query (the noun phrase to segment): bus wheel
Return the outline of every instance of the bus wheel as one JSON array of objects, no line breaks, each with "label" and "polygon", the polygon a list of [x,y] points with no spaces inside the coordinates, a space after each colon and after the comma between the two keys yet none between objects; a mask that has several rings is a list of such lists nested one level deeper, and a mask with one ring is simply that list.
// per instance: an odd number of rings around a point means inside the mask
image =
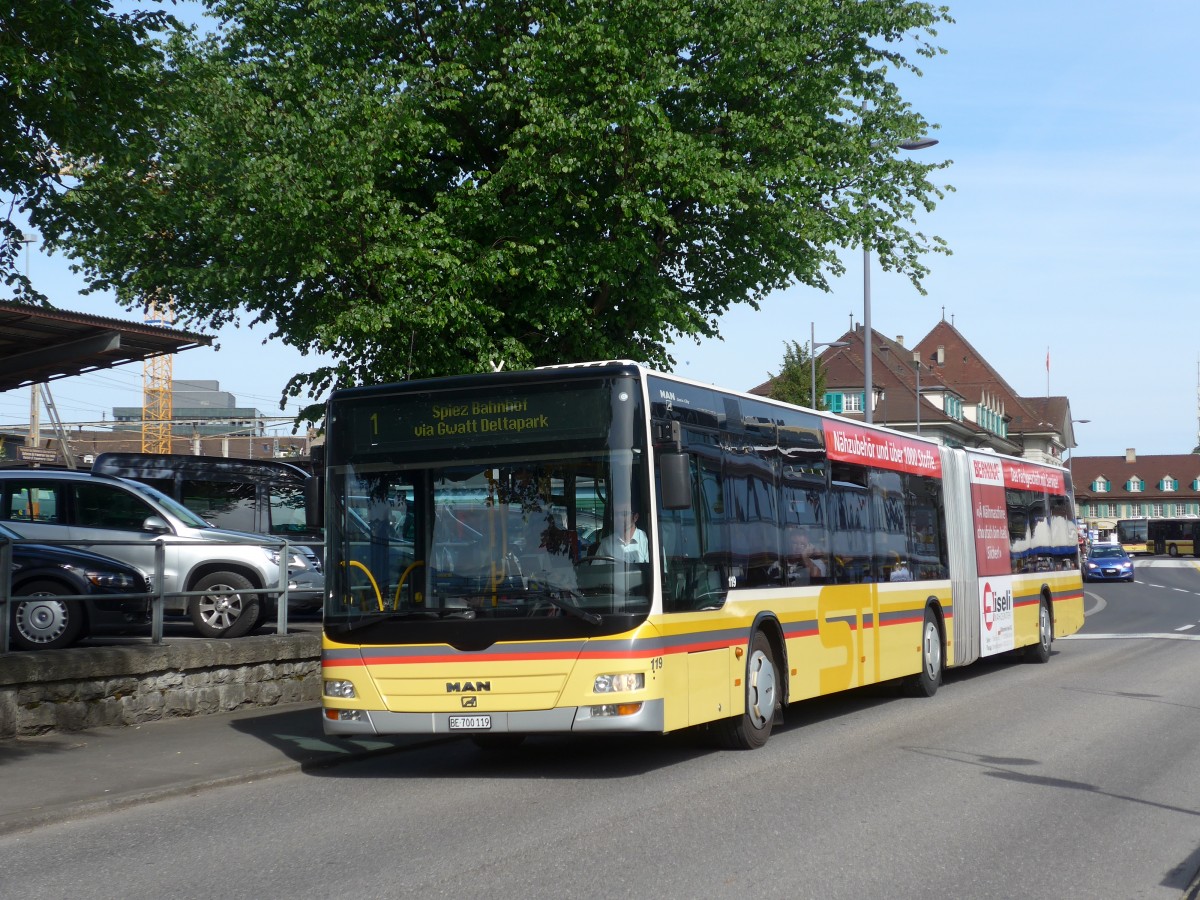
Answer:
[{"label": "bus wheel", "polygon": [[942,636],[935,613],[929,606],[925,608],[921,637],[921,670],[913,679],[912,683],[916,696],[931,697],[935,695],[942,681],[944,664]]},{"label": "bus wheel", "polygon": [[731,749],[758,749],[767,742],[774,724],[776,711],[781,703],[778,674],[770,640],[760,631],[756,631],[751,639],[745,679],[746,709],[742,715],[722,721],[720,734],[723,745]]},{"label": "bus wheel", "polygon": [[1168,548],[1168,555],[1173,558],[1178,556],[1178,548],[1176,544],[1171,544]]},{"label": "bus wheel", "polygon": [[1027,661],[1038,663],[1045,663],[1049,661],[1051,654],[1051,645],[1053,637],[1053,624],[1048,603],[1043,597],[1039,605],[1038,642],[1025,648],[1024,656]]}]

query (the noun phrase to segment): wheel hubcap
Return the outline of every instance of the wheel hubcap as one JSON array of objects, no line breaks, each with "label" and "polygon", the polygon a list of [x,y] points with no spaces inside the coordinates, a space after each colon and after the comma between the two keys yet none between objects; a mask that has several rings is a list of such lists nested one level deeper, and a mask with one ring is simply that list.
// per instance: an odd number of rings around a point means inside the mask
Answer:
[{"label": "wheel hubcap", "polygon": [[941,647],[939,634],[936,625],[929,621],[925,626],[924,645],[924,655],[927,675],[931,680],[936,678],[941,669]]},{"label": "wheel hubcap", "polygon": [[749,713],[755,727],[760,729],[765,727],[772,721],[776,700],[776,673],[770,658],[761,652],[755,652],[751,658],[748,681],[748,699]]},{"label": "wheel hubcap", "polygon": [[16,626],[20,633],[31,642],[42,643],[49,643],[64,633],[68,625],[69,615],[64,603],[59,600],[47,600],[23,601],[18,604],[16,614]]},{"label": "wheel hubcap", "polygon": [[213,628],[222,629],[229,628],[242,612],[242,601],[240,595],[232,592],[229,588],[215,588],[225,593],[213,593],[200,598],[199,603],[202,619]]}]

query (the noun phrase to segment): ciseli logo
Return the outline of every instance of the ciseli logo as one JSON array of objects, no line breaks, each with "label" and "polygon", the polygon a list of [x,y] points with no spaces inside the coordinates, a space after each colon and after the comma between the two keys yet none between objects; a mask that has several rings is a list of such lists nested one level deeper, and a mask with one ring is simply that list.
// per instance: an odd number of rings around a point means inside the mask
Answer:
[{"label": "ciseli logo", "polygon": [[993,590],[990,584],[985,582],[983,592],[983,618],[986,629],[990,632],[993,628],[995,607]]}]

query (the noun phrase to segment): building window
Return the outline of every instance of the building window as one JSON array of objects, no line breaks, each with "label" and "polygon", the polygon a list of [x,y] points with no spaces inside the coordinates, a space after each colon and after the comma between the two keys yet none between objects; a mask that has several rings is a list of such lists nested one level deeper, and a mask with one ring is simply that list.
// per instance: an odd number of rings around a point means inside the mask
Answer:
[{"label": "building window", "polygon": [[1164,505],[1161,503],[1154,503],[1150,506],[1152,510],[1151,515],[1155,517],[1162,517],[1164,514]]},{"label": "building window", "polygon": [[1100,493],[1108,492],[1110,489],[1110,482],[1106,479],[1102,477],[1097,477],[1091,484],[1091,490]]},{"label": "building window", "polygon": [[1159,485],[1159,489],[1165,492],[1175,492],[1178,488],[1178,481],[1169,475],[1162,478]]},{"label": "building window", "polygon": [[843,394],[843,412],[861,412],[863,409],[863,394],[858,393]]},{"label": "building window", "polygon": [[1133,476],[1125,483],[1125,489],[1130,492],[1143,492],[1145,482],[1136,476]]}]

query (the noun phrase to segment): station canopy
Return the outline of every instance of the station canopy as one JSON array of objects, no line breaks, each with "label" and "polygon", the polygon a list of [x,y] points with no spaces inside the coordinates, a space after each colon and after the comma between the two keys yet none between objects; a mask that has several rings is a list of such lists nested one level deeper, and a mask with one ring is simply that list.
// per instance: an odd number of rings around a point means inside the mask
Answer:
[{"label": "station canopy", "polygon": [[213,344],[211,337],[148,323],[133,323],[109,318],[64,311],[50,307],[0,300],[0,392],[145,360],[152,357]]}]

